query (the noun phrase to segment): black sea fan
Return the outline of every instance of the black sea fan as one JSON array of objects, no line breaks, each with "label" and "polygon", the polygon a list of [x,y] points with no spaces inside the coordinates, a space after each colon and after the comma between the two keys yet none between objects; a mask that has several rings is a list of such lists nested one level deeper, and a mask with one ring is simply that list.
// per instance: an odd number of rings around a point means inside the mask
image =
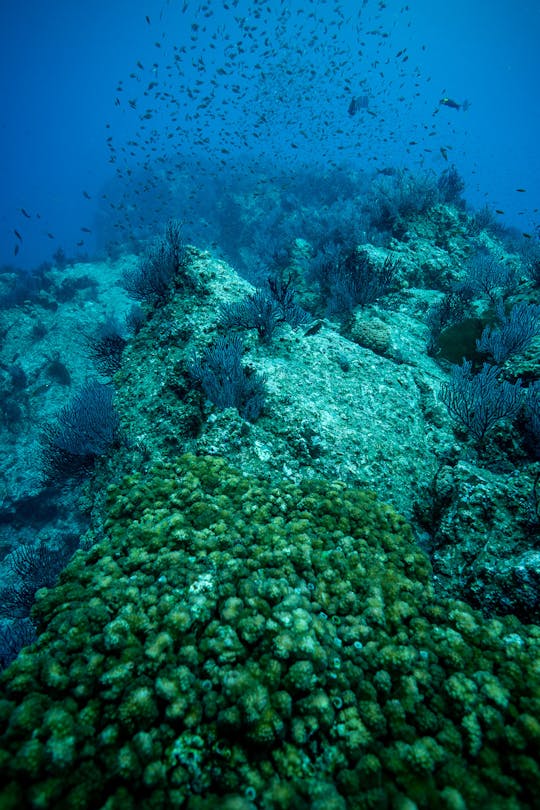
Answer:
[{"label": "black sea fan", "polygon": [[43,541],[35,545],[21,545],[13,553],[8,565],[17,578],[17,584],[8,586],[0,590],[0,615],[12,618],[24,618],[28,616],[35,599],[36,592],[43,587],[49,588],[54,586],[60,573],[64,569],[77,547],[79,542],[78,535],[68,534],[62,538],[62,543],[58,549],[52,547]]},{"label": "black sea fan", "polygon": [[68,404],[60,412],[56,421],[45,429],[43,437],[43,451],[45,472],[49,479],[56,480],[87,472],[92,466],[96,458],[105,454],[118,438],[119,428],[119,418],[113,404],[114,392],[112,387],[96,382],[90,382],[82,388]]},{"label": "black sea fan", "polygon": [[223,305],[220,315],[221,324],[227,329],[255,329],[261,341],[267,343],[271,340],[281,320],[279,309],[275,300],[263,290],[257,290],[256,292],[239,302]]},{"label": "black sea fan", "polygon": [[4,669],[15,659],[22,648],[32,643],[36,640],[36,632],[31,620],[27,618],[14,620],[0,625],[0,670]]},{"label": "black sea fan", "polygon": [[499,301],[496,307],[496,314],[498,322],[496,327],[486,326],[480,338],[476,343],[478,351],[492,356],[497,364],[501,363],[514,354],[525,350],[531,342],[540,332],[540,305],[535,305],[524,302],[518,303],[506,314],[503,302]]},{"label": "black sea fan", "polygon": [[127,342],[122,333],[122,328],[118,320],[110,315],[105,321],[98,325],[95,331],[92,335],[88,336],[87,341],[91,356],[94,360],[99,370],[106,375],[111,376],[120,368],[122,361],[122,356]]},{"label": "black sea fan", "polygon": [[137,266],[124,273],[124,285],[130,297],[157,307],[164,305],[168,301],[173,287],[173,283],[186,282],[188,276],[185,272],[186,264],[186,254],[181,237],[181,224],[175,220],[170,220],[167,225],[164,236],[156,239],[142,258]]},{"label": "black sea fan", "polygon": [[220,409],[235,407],[242,417],[249,421],[255,421],[261,413],[264,405],[265,390],[264,379],[254,371],[243,366],[241,361],[243,348],[241,339],[235,335],[225,338],[219,338],[214,345],[203,351],[200,359],[195,359],[189,369],[190,376],[199,383],[207,398]]},{"label": "black sea fan", "polygon": [[512,419],[516,417],[522,405],[523,397],[520,380],[513,384],[507,381],[498,381],[499,369],[495,366],[484,364],[482,370],[475,375],[472,371],[472,362],[464,360],[461,366],[453,365],[448,384],[442,387],[440,396],[452,416],[460,422],[474,437],[478,442],[482,442],[486,433],[502,419]]}]

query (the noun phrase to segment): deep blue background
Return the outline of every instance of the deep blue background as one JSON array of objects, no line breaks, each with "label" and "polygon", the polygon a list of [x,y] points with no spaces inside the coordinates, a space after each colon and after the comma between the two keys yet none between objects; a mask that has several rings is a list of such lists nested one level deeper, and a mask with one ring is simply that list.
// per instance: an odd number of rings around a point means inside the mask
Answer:
[{"label": "deep blue background", "polygon": [[[0,262],[30,267],[50,257],[60,245],[69,254],[103,251],[96,234],[96,213],[109,217],[107,206],[123,197],[131,205],[136,192],[161,166],[150,162],[161,154],[189,160],[192,154],[210,156],[221,173],[228,171],[226,162],[262,156],[287,172],[308,164],[324,167],[345,159],[367,169],[391,165],[445,169],[441,145],[466,181],[466,198],[474,205],[504,209],[504,222],[530,232],[540,220],[540,139],[538,79],[540,75],[540,4],[534,0],[421,0],[355,3],[330,0],[324,3],[233,0],[201,2],[102,0],[81,4],[66,0],[21,2],[0,4]],[[370,109],[351,117],[346,113],[351,94],[368,93]],[[438,106],[442,94],[472,104],[466,112]],[[143,91],[152,80],[169,96],[143,97]],[[140,214],[153,222],[152,204],[147,199]],[[24,239],[18,255],[14,258],[15,228]],[[111,136],[116,163],[111,163],[105,137]],[[116,184],[105,202],[100,197],[114,179]],[[151,121],[140,117],[151,108]],[[136,110],[129,108],[128,99],[136,100]]]}]

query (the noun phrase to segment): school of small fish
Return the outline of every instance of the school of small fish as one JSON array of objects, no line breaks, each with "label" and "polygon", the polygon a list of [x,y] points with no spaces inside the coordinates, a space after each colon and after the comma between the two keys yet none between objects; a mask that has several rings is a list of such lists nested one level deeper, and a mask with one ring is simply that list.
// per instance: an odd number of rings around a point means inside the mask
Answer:
[{"label": "school of small fish", "polygon": [[[316,167],[323,171],[346,163],[382,173],[387,165],[437,166],[436,160],[452,161],[457,121],[463,135],[469,99],[455,99],[433,86],[421,67],[428,45],[419,45],[411,34],[413,23],[410,6],[374,0],[353,3],[337,0],[225,0],[200,2],[166,0],[157,19],[140,11],[155,56],[150,60],[135,57],[126,76],[117,81],[111,101],[111,118],[103,123],[112,181],[98,193],[80,190],[88,205],[89,222],[81,225],[76,248],[83,248],[97,204],[107,242],[121,246],[160,231],[166,218],[174,213],[185,222],[202,217],[201,188],[206,196],[213,181],[234,183],[239,171],[257,186]],[[24,220],[42,218],[28,206],[20,209],[20,223],[13,229],[15,256],[24,244]]]}]

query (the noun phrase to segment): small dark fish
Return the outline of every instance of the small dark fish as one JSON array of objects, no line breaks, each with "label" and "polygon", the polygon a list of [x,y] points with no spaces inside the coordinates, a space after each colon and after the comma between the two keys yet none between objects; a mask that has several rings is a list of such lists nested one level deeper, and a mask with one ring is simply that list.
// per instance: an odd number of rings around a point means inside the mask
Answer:
[{"label": "small dark fish", "polygon": [[17,242],[14,246],[14,256],[17,256],[19,252],[20,247],[18,243]]},{"label": "small dark fish", "polygon": [[461,106],[460,104],[451,99],[447,97],[443,97],[439,102],[441,106],[446,106],[450,108],[459,110]]},{"label": "small dark fish", "polygon": [[464,111],[468,110],[470,104],[468,100],[464,100],[461,104],[450,98],[445,97],[440,100],[439,104],[442,106],[450,107],[449,108],[458,110],[462,109]]},{"label": "small dark fish", "polygon": [[19,232],[15,229],[13,231],[18,240],[22,243],[23,240],[22,237]]},{"label": "small dark fish", "polygon": [[496,209],[495,212],[496,213],[500,215],[504,215],[505,214],[504,210],[500,209]]},{"label": "small dark fish", "polygon": [[20,210],[23,215],[27,218],[31,218],[31,215],[23,208],[20,209]]},{"label": "small dark fish", "polygon": [[85,198],[89,200],[91,199],[91,197],[87,191],[85,190],[84,189],[82,193]]},{"label": "small dark fish", "polygon": [[80,247],[84,245],[84,240],[79,240],[76,244],[77,247]]},{"label": "small dark fish", "polygon": [[91,229],[90,229],[86,227],[82,227],[79,229],[83,232],[87,233],[91,233]]},{"label": "small dark fish", "polygon": [[149,24],[150,26],[151,22],[150,17],[147,15],[145,15],[145,19],[148,25]]},{"label": "small dark fish", "polygon": [[444,160],[447,161],[448,159],[447,149],[443,147],[440,147],[440,152]]},{"label": "small dark fish", "polygon": [[522,232],[522,236],[528,239],[530,239],[532,238],[531,234],[526,232]]},{"label": "small dark fish", "polygon": [[55,239],[56,238],[55,235],[49,232],[47,232],[47,237],[51,239]]},{"label": "small dark fish", "polygon": [[315,334],[320,331],[324,324],[324,321],[318,320],[309,326],[304,333],[304,336],[311,336]]},{"label": "small dark fish", "polygon": [[522,188],[518,188],[517,187],[516,192],[523,193],[527,192],[526,191],[526,189]]},{"label": "small dark fish", "polygon": [[348,115],[352,116],[361,109],[368,109],[369,103],[369,98],[366,94],[361,96],[355,97],[352,98],[348,108]]}]

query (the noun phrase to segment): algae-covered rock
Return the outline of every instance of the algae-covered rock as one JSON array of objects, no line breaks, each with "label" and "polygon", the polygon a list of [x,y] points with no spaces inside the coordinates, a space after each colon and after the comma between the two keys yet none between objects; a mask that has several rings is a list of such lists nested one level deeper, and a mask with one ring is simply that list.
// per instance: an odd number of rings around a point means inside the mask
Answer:
[{"label": "algae-covered rock", "polygon": [[78,552],[55,588],[41,594],[33,612],[42,636],[9,667],[2,679],[0,761],[4,780],[0,808],[189,808],[434,808],[528,808],[539,793],[540,631],[520,625],[517,620],[486,620],[461,602],[437,599],[430,584],[430,567],[402,518],[368,493],[351,490],[338,483],[273,484],[238,474],[217,458],[186,456],[110,486],[105,539],[87,552]]}]

